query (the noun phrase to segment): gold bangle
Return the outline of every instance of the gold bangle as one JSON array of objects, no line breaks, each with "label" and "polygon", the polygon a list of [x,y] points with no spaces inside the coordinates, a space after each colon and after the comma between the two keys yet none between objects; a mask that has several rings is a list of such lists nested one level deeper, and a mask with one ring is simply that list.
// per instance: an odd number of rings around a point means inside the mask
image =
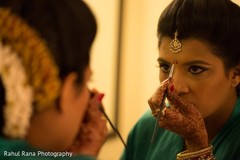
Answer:
[{"label": "gold bangle", "polygon": [[212,145],[207,148],[205,148],[201,150],[193,152],[189,152],[188,150],[181,152],[178,154],[177,153],[177,157],[176,160],[215,160],[214,156],[212,152],[212,147],[213,149]]}]

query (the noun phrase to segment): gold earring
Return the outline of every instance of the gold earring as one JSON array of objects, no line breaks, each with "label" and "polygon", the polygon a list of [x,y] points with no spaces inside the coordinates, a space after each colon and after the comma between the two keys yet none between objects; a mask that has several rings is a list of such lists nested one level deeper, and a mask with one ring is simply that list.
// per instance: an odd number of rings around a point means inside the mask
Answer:
[{"label": "gold earring", "polygon": [[170,51],[174,52],[172,53],[177,53],[183,50],[181,49],[182,45],[181,43],[177,38],[178,34],[177,30],[174,34],[174,39],[171,41],[170,46]]}]

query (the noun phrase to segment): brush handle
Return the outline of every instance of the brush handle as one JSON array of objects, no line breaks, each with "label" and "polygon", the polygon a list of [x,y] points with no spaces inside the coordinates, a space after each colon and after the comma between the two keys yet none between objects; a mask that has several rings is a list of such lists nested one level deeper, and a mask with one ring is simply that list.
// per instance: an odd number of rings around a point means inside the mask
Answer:
[{"label": "brush handle", "polygon": [[115,127],[106,113],[102,105],[100,104],[99,108],[101,112],[102,112],[104,116],[107,120],[109,123],[111,127],[118,136],[122,142],[125,148],[127,147],[127,146],[122,137],[120,133],[116,127]]},{"label": "brush handle", "polygon": [[155,139],[157,131],[158,125],[161,115],[164,105],[164,103],[167,97],[167,90],[165,90],[163,98],[160,105],[160,110],[157,117],[153,132],[151,139],[151,143],[153,143]]}]

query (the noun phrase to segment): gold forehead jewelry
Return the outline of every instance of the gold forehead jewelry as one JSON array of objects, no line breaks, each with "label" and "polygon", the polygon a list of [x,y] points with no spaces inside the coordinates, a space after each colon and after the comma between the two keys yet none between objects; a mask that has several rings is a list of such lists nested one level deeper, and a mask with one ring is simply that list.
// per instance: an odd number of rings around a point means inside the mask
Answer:
[{"label": "gold forehead jewelry", "polygon": [[170,46],[170,51],[174,52],[172,53],[177,53],[183,50],[181,49],[182,45],[181,43],[177,38],[178,34],[177,30],[174,34],[174,39],[171,41]]}]

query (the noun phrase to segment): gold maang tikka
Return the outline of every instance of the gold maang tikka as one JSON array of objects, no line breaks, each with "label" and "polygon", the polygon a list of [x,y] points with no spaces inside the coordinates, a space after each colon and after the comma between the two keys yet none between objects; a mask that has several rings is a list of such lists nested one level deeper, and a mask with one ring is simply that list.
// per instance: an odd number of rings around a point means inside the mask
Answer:
[{"label": "gold maang tikka", "polygon": [[181,49],[182,45],[181,43],[177,38],[178,34],[177,30],[174,34],[174,39],[171,41],[170,46],[170,51],[174,52],[172,53],[177,53],[183,50]]}]

